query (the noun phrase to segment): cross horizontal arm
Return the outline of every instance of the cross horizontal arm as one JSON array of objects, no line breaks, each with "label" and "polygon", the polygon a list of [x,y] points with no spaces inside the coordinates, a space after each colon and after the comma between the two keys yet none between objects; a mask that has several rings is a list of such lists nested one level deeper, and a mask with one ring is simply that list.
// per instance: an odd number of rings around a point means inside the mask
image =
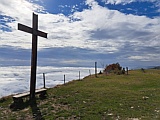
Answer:
[{"label": "cross horizontal arm", "polygon": [[32,35],[33,31],[32,28],[29,27],[21,24],[19,22],[18,25],[18,30],[25,31],[23,32],[31,33]]},{"label": "cross horizontal arm", "polygon": [[47,38],[47,33],[43,32],[38,30],[37,32],[38,36],[42,37]]},{"label": "cross horizontal arm", "polygon": [[29,33],[42,37],[47,38],[47,33],[37,30],[33,30],[33,29],[27,26],[23,25],[19,23],[18,24],[18,30],[19,30]]}]

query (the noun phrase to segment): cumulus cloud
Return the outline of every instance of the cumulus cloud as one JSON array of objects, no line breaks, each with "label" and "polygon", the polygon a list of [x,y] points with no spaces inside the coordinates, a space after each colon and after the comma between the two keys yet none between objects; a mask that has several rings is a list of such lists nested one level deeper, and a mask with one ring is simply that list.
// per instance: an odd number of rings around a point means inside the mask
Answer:
[{"label": "cumulus cloud", "polygon": [[[8,2],[8,0],[4,0],[0,3],[1,11],[2,15],[10,16],[14,21],[6,22],[7,26],[10,27],[12,32],[4,31],[0,31],[0,38],[1,42],[0,46],[11,46],[15,48],[20,50],[25,49],[31,49],[31,35],[27,33],[17,30],[17,23],[19,22],[28,26],[32,26],[32,11],[44,11],[39,13],[38,12],[39,22],[39,29],[48,33],[48,39],[40,38],[39,36],[39,43],[38,45],[39,51],[43,51],[43,49],[51,48],[52,50],[54,47],[58,48],[62,48],[67,47],[84,49],[88,52],[87,50],[92,51],[92,53],[107,54],[120,54],[117,56],[124,56],[123,53],[119,53],[122,51],[129,51],[124,53],[128,56],[129,59],[133,58],[129,55],[133,53],[139,54],[140,50],[139,48],[143,48],[147,51],[148,46],[153,48],[160,49],[156,46],[160,46],[159,37],[160,19],[159,17],[152,19],[148,18],[144,16],[126,15],[118,11],[114,10],[110,10],[104,7],[98,5],[98,3],[94,0],[86,0],[86,4],[90,6],[90,9],[85,9],[81,12],[75,11],[72,15],[68,16],[61,14],[52,14],[45,12],[43,7],[34,3],[23,0],[12,1]],[[118,1],[114,1],[108,0],[108,2],[118,2],[116,3],[125,2],[124,0]],[[127,44],[131,48],[126,49]],[[129,0],[128,2],[133,2],[133,0]],[[16,7],[18,4],[18,8]],[[151,51],[154,52],[154,50]]]},{"label": "cumulus cloud", "polygon": [[25,0],[18,0],[14,1],[8,0],[1,0],[0,5],[1,10],[0,11],[1,15],[4,15],[9,16],[18,21],[21,20],[19,21],[25,22],[23,21],[27,22],[28,19],[26,19],[30,17],[30,13],[32,13],[32,11],[38,11],[38,9],[41,9],[42,10],[40,6],[33,4],[30,3]]}]

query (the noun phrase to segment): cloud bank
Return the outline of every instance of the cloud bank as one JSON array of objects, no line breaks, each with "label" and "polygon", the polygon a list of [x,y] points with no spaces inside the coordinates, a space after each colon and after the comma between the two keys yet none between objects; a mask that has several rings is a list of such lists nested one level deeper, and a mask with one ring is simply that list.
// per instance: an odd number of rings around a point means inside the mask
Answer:
[{"label": "cloud bank", "polygon": [[[24,92],[29,91],[30,81],[30,77],[28,73],[30,72],[30,67],[28,66],[14,66],[10,67],[1,67],[0,70],[1,71],[0,74],[1,78],[0,79],[0,98],[8,95],[20,93]],[[68,67],[60,67],[62,68],[56,67],[46,66],[44,67],[38,67],[37,76],[36,89],[43,88],[44,85],[43,80],[43,73],[45,73],[46,84],[46,88],[51,87],[53,87],[59,84],[64,84],[64,76],[65,74],[66,81],[65,81],[66,83],[72,80],[78,80],[79,78],[79,70],[80,72],[80,79],[82,79],[84,77],[89,75],[90,74],[89,71],[89,69],[92,75],[94,73],[94,69],[92,68],[76,67],[78,68]]]}]

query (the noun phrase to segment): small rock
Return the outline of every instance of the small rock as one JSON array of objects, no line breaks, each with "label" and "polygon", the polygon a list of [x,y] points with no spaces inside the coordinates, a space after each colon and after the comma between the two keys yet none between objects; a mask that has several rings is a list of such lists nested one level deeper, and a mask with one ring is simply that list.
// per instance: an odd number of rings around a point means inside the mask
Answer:
[{"label": "small rock", "polygon": [[113,114],[114,113],[109,113],[108,116],[112,116]]},{"label": "small rock", "polygon": [[141,97],[145,100],[149,99],[149,97],[145,96]]},{"label": "small rock", "polygon": [[159,113],[160,110],[155,110],[155,112]]},{"label": "small rock", "polygon": [[128,118],[128,120],[141,120],[138,118]]}]

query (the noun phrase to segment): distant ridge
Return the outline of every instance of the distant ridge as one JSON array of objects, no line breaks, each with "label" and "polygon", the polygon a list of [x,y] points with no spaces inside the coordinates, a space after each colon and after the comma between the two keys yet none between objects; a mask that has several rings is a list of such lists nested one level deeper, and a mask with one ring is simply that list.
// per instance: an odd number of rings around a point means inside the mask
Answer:
[{"label": "distant ridge", "polygon": [[160,66],[155,66],[157,67],[150,68],[153,69],[160,69]]},{"label": "distant ridge", "polygon": [[141,69],[141,68],[148,69],[160,69],[160,66],[142,66],[140,67],[141,66],[133,68],[132,69],[132,70]]}]

